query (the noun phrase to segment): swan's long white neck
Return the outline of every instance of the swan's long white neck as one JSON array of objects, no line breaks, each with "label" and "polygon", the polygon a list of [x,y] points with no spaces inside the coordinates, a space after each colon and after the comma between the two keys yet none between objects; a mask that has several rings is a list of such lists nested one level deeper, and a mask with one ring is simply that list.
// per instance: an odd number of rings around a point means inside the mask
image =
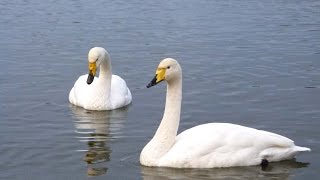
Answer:
[{"label": "swan's long white neck", "polygon": [[171,81],[167,82],[167,86],[166,103],[163,118],[153,138],[146,146],[141,154],[141,158],[147,163],[151,165],[155,163],[164,155],[169,151],[175,142],[180,120],[181,105],[182,93],[182,79],[181,75],[175,79]]},{"label": "swan's long white neck", "polygon": [[177,78],[172,82],[168,82],[167,85],[166,103],[163,118],[155,135],[154,138],[165,139],[168,141],[165,143],[171,147],[175,141],[175,137],[176,137],[179,125],[180,119],[181,106],[182,92],[182,82],[181,78]]},{"label": "swan's long white neck", "polygon": [[100,66],[99,79],[99,83],[101,83],[104,85],[102,86],[106,88],[105,94],[106,92],[107,97],[109,97],[111,89],[111,85],[112,73],[111,63],[109,59],[109,57],[107,53],[105,53],[105,57],[103,61],[101,62]]},{"label": "swan's long white neck", "polygon": [[108,79],[110,79],[111,81],[112,73],[111,63],[109,59],[108,54],[105,54],[105,58],[104,59],[101,63],[100,65],[100,69],[99,78]]}]

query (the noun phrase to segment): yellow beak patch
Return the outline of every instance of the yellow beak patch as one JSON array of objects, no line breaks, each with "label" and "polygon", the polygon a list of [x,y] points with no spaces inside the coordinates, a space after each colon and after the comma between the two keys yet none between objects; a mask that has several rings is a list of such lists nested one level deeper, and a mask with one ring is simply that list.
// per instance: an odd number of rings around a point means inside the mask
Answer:
[{"label": "yellow beak patch", "polygon": [[95,76],[96,72],[97,67],[96,69],[96,63],[95,62],[93,63],[89,63],[88,67],[89,69],[89,74],[93,74],[91,75]]},{"label": "yellow beak patch", "polygon": [[167,68],[158,68],[156,72],[156,83],[157,83],[165,79],[166,69]]}]

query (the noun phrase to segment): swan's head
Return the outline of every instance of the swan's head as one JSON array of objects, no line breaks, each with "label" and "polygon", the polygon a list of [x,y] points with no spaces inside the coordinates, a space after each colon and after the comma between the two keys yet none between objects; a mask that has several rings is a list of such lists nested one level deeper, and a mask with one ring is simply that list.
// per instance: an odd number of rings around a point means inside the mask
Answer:
[{"label": "swan's head", "polygon": [[181,68],[178,62],[174,59],[170,58],[165,58],[167,59],[163,59],[158,66],[157,70],[156,71],[155,76],[152,80],[147,86],[147,88],[149,88],[155,85],[164,80],[168,83],[177,79],[181,79],[182,73]]},{"label": "swan's head", "polygon": [[106,50],[104,48],[100,47],[95,47],[91,49],[90,50],[88,54],[88,58],[89,66],[88,64],[89,72],[87,82],[87,84],[91,84],[93,81],[96,74],[97,69],[103,61],[105,61],[106,58],[108,58],[108,54]]}]

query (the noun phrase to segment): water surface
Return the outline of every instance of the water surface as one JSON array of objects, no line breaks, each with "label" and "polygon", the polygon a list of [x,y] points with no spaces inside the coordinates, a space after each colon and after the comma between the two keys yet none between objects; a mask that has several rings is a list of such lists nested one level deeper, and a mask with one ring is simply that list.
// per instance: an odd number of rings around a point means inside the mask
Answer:
[{"label": "water surface", "polygon": [[[261,178],[286,179],[317,179],[320,174],[320,135],[319,131],[320,123],[320,70],[320,0],[297,1],[272,1],[258,2],[249,0],[241,1],[230,0],[224,1],[163,1],[159,2],[123,1],[119,0],[110,2],[98,0],[89,3],[83,0],[63,1],[43,1],[1,0],[0,5],[0,61],[2,69],[0,73],[0,110],[1,116],[0,179],[85,179],[91,177],[95,179],[253,179]],[[303,154],[295,160],[272,164],[266,172],[257,167],[226,168],[220,169],[191,169],[150,168],[139,166],[139,155],[141,150],[157,129],[164,109],[165,87],[164,83],[148,90],[144,87],[153,77],[157,63],[166,56],[178,59],[183,69],[183,90],[182,115],[179,132],[199,124],[211,122],[230,122],[274,132],[291,138],[299,145],[311,148],[312,152]],[[110,112],[99,112],[89,111],[70,105],[68,101],[68,93],[79,76],[87,73],[87,52],[93,46],[101,46],[107,48],[111,56],[114,73],[122,76],[126,81],[133,95],[133,104],[128,107]]]}]

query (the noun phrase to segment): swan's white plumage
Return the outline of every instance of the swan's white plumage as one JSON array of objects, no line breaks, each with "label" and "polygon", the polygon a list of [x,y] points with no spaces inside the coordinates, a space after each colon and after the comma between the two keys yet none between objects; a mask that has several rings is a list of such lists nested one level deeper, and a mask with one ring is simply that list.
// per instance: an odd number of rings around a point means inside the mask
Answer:
[{"label": "swan's white plumage", "polygon": [[293,141],[285,137],[272,133],[238,125],[225,123],[210,123],[197,126],[187,130],[178,135],[173,146],[171,148],[159,161],[159,166],[194,168],[228,167],[235,166],[243,166],[256,165],[260,164],[262,159],[268,159],[269,162],[283,160],[292,158],[296,153]]},{"label": "swan's white plumage", "polygon": [[[189,129],[176,136],[180,118],[182,82],[182,75],[179,63],[173,59],[166,58],[159,65],[157,73],[164,69],[167,71],[164,79],[167,83],[167,94],[165,112],[162,120],[156,133],[150,142],[143,149],[140,156],[140,161],[142,165],[149,166],[156,166],[182,168],[206,168],[221,167],[242,166],[259,165],[262,159],[266,159],[270,162],[283,160],[292,158],[301,151],[310,151],[310,148],[295,146],[293,141],[283,136],[270,132],[228,123],[211,123],[199,125]],[[155,77],[162,77],[157,75]]]},{"label": "swan's white plumage", "polygon": [[69,99],[72,104],[91,110],[110,110],[119,108],[127,105],[131,103],[132,98],[131,93],[126,84],[124,80],[120,77],[116,75],[112,75],[111,84],[111,89],[109,98],[107,98],[106,93],[99,83],[100,80],[99,77],[95,77],[93,83],[89,85],[86,83],[88,75],[81,75],[76,82],[74,86],[71,90],[69,95]]},{"label": "swan's white plumage", "polygon": [[[92,83],[89,86],[87,83],[88,74],[80,76],[74,85],[69,94],[69,100],[72,104],[91,110],[110,110],[119,108],[127,105],[131,103],[132,99],[131,93],[124,80],[120,76],[116,75],[112,75],[111,68],[111,64],[106,50],[102,48],[97,48],[92,48],[99,53],[106,53],[104,58],[99,62],[102,66],[106,66],[104,69],[100,68],[100,75],[99,77],[95,77]],[[103,72],[105,68],[111,72]],[[101,74],[107,74],[102,77]],[[91,57],[88,57],[89,62]]]}]

